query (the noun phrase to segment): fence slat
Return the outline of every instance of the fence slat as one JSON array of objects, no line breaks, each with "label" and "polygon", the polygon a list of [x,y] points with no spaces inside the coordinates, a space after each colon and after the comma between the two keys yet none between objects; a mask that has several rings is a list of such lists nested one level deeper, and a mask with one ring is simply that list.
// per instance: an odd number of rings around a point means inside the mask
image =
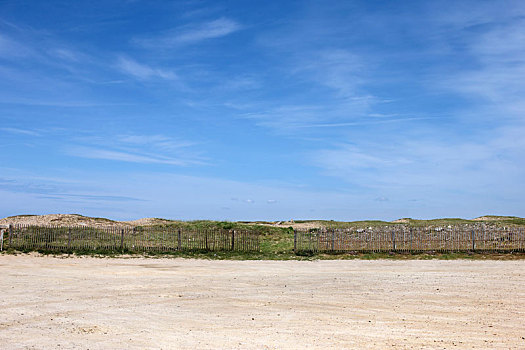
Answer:
[{"label": "fence slat", "polygon": [[221,250],[253,251],[259,249],[259,234],[246,231],[241,231],[217,229],[187,229],[168,227],[161,228],[153,227],[121,227],[53,226],[18,225],[9,225],[6,248],[26,250],[27,249],[39,249],[51,251],[73,251],[78,250],[93,251],[98,250],[121,251],[180,251],[186,249],[193,249],[210,251]]},{"label": "fence slat", "polygon": [[484,225],[478,226],[467,225],[463,226],[429,227],[396,226],[362,229],[355,228],[345,229],[328,228],[322,229],[294,230],[294,251],[299,252],[305,251],[314,252],[386,252],[390,251],[409,252],[420,252],[427,251],[450,252],[470,251],[483,252],[508,251],[523,251],[525,247],[525,229],[521,227],[501,227]]}]

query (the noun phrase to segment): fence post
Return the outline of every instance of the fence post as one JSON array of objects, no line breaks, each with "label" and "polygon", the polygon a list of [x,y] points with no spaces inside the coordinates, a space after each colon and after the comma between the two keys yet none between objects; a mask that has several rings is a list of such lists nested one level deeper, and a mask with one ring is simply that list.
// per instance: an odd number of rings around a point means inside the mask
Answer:
[{"label": "fence post", "polygon": [[317,238],[317,242],[316,251],[318,253],[320,249],[319,246],[320,248],[320,241],[321,231],[318,231],[316,234]]},{"label": "fence post", "polygon": [[179,251],[182,249],[182,243],[181,230],[179,227],[178,232],[178,244],[177,242],[178,246],[177,247]]},{"label": "fence post", "polygon": [[393,251],[396,251],[396,245],[395,234],[395,230],[393,230],[391,234],[393,243]]},{"label": "fence post", "polygon": [[475,233],[474,229],[471,230],[472,246],[472,251],[475,251]]},{"label": "fence post", "polygon": [[296,253],[297,249],[297,230],[294,229],[294,253]]},{"label": "fence post", "polygon": [[124,229],[121,229],[121,246],[120,248],[122,252],[124,249]]},{"label": "fence post", "polygon": [[235,232],[235,230],[232,230],[232,234],[231,245],[231,249],[233,252],[234,248]]},{"label": "fence post", "polygon": [[410,250],[412,253],[413,249],[413,236],[412,227],[409,227],[410,239]]},{"label": "fence post", "polygon": [[11,248],[12,244],[13,229],[13,225],[11,224],[10,224],[8,229],[9,231],[9,248]]},{"label": "fence post", "polygon": [[69,227],[68,230],[68,250],[72,249],[71,248],[71,227]]},{"label": "fence post", "polygon": [[331,250],[334,251],[335,249],[335,229],[332,229],[332,235]]}]

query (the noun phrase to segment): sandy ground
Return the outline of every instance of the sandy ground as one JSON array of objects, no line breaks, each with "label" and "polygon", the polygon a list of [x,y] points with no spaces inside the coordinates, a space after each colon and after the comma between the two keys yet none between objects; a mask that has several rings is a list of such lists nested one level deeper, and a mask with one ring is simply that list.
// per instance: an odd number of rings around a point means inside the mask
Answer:
[{"label": "sandy ground", "polygon": [[525,261],[359,261],[216,261],[136,258],[128,259],[70,258],[0,255],[0,348],[5,349],[236,349],[306,349],[310,348],[447,349],[457,348],[494,349],[525,349]]},{"label": "sandy ground", "polygon": [[163,224],[174,223],[174,221],[156,218],[146,218],[130,221],[116,221],[104,218],[99,218],[83,216],[78,214],[49,214],[47,215],[22,215],[3,218],[0,219],[0,227],[6,227],[11,224],[15,225],[19,224],[24,225],[62,226],[81,226],[100,227],[143,226]]}]

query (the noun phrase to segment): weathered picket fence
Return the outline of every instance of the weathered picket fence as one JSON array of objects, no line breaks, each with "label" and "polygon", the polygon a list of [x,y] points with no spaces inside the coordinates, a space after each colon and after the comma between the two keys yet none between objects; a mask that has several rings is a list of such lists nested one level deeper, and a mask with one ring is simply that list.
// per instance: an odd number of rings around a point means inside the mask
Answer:
[{"label": "weathered picket fence", "polygon": [[294,252],[388,252],[392,251],[401,252],[422,252],[426,251],[447,252],[474,251],[490,252],[511,251],[525,251],[525,227],[471,226],[467,225],[461,226],[433,227],[413,227],[397,225],[395,226],[377,227],[364,229],[360,228],[337,229],[337,228],[301,230],[296,230],[294,236]]},{"label": "weathered picket fence", "polygon": [[259,251],[259,238],[258,233],[241,230],[210,229],[206,230],[181,228],[168,226],[164,227],[121,227],[53,226],[11,225],[3,235],[3,249],[59,251],[63,252],[76,251],[155,252],[165,252],[191,250],[214,251]]}]

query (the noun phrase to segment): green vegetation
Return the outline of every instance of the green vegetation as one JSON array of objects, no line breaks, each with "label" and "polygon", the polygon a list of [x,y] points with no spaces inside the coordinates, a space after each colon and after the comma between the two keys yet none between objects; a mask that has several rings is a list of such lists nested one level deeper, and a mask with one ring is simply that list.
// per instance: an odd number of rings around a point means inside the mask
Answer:
[{"label": "green vegetation", "polygon": [[[293,227],[271,226],[266,222],[237,222],[198,220],[184,222],[172,221],[154,226],[159,228],[168,227],[177,227],[186,230],[233,230],[257,232],[260,236],[260,250],[256,252],[230,251],[211,251],[198,250],[146,253],[145,256],[158,257],[168,256],[173,257],[215,259],[248,260],[258,260],[262,259],[275,260],[355,259],[490,259],[520,259],[525,258],[525,253],[395,253],[339,253],[329,254],[323,253],[317,254],[303,252],[296,255],[293,251],[294,237]],[[403,219],[403,224],[410,226],[438,226],[472,224],[486,224],[502,226],[525,226],[525,218],[486,216],[482,219],[470,220],[452,218],[425,220]],[[308,224],[312,227],[347,228],[351,227],[358,228],[386,226],[400,223],[385,222],[376,220],[351,222],[343,222],[323,220],[295,220],[293,224]],[[74,254],[79,255],[110,256],[137,256],[138,254],[127,251],[117,252],[113,250],[81,250],[75,249]],[[42,253],[49,254],[57,254],[53,252],[42,250],[36,250]]]},{"label": "green vegetation", "polygon": [[[495,253],[462,252],[444,253],[346,253],[322,254],[310,255],[306,254],[302,255],[295,255],[292,251],[262,252],[236,252],[224,251],[218,252],[196,251],[166,252],[154,252],[142,254],[101,250],[93,251],[84,251],[80,250],[68,253],[58,253],[54,251],[36,250],[36,252],[41,254],[61,257],[66,255],[77,256],[88,256],[104,258],[134,258],[138,257],[161,258],[167,257],[172,258],[206,259],[213,260],[299,260],[304,261],[327,260],[374,260],[378,259],[397,260],[454,260],[458,259],[479,260],[518,260],[525,259],[525,252]],[[7,254],[30,253],[34,250],[16,251],[9,250],[0,252],[0,255]]]},{"label": "green vegetation", "polygon": [[[270,259],[286,259],[288,255],[293,255],[293,247],[294,233],[292,227],[276,227],[264,225],[238,222],[199,220],[200,221],[177,222],[172,224],[162,225],[156,225],[156,227],[160,227],[174,226],[182,228],[184,230],[212,230],[217,229],[246,231],[255,232],[260,235],[260,252],[254,252],[250,253],[244,252],[221,252],[205,253],[205,255],[209,255],[215,258],[239,258]],[[179,254],[188,254],[197,257],[194,252],[188,253],[180,252]]]},{"label": "green vegetation", "polygon": [[397,225],[402,224],[410,226],[416,226],[420,227],[429,226],[438,226],[457,225],[470,224],[470,225],[483,223],[488,224],[502,226],[507,226],[511,225],[518,226],[525,226],[525,218],[522,218],[510,216],[502,216],[486,215],[473,220],[458,218],[445,218],[425,220],[421,220],[409,218],[404,218],[391,222],[376,220],[355,221],[351,222],[344,222],[329,220],[295,220],[294,223],[312,223],[322,227],[337,228],[359,228],[385,226]]}]

